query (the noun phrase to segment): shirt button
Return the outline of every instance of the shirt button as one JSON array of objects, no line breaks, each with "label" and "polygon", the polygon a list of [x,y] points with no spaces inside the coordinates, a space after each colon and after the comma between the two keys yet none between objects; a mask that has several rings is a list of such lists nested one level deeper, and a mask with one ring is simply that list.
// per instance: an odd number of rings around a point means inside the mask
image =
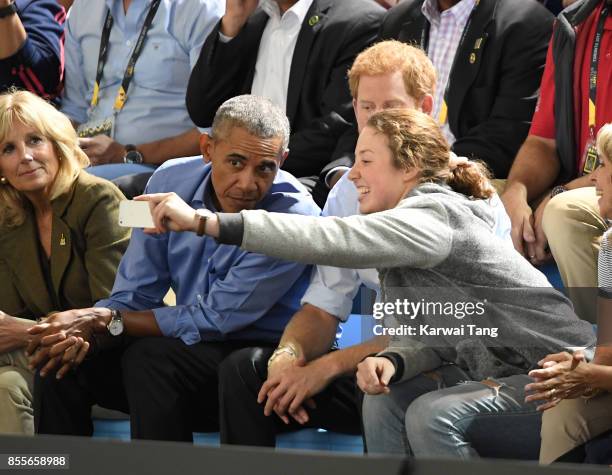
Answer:
[{"label": "shirt button", "polygon": [[132,42],[131,40],[127,40],[126,43],[127,46],[131,46]]}]

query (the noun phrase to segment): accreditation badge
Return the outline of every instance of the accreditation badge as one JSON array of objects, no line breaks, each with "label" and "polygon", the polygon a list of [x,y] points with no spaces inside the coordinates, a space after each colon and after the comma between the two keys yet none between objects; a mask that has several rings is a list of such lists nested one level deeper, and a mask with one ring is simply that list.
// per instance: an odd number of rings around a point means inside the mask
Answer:
[{"label": "accreditation badge", "polygon": [[106,135],[112,138],[114,133],[114,127],[115,117],[111,116],[100,120],[89,121],[85,123],[80,125],[77,129],[77,133],[80,138],[88,138],[93,137],[99,135]]},{"label": "accreditation badge", "polygon": [[583,154],[582,161],[583,165],[582,172],[583,175],[587,175],[593,172],[597,168],[598,164],[598,155],[596,145],[594,139],[589,139],[585,147]]}]

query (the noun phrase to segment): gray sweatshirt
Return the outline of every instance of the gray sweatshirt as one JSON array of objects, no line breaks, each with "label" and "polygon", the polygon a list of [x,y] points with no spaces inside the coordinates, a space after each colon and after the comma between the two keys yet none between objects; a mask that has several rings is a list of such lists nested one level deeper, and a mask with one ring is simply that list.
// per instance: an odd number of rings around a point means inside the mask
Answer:
[{"label": "gray sweatshirt", "polygon": [[306,263],[352,268],[376,268],[379,273],[382,302],[386,302],[385,323],[392,322],[397,331],[386,351],[401,356],[405,379],[447,363],[455,363],[476,379],[525,373],[547,354],[573,347],[587,347],[594,344],[595,338],[591,325],[576,316],[568,299],[552,287],[544,276],[508,244],[493,234],[494,219],[490,207],[482,200],[472,200],[444,185],[429,183],[416,187],[393,209],[368,215],[342,218],[278,214],[261,211],[244,211],[239,215],[220,215],[221,241],[273,257]]}]

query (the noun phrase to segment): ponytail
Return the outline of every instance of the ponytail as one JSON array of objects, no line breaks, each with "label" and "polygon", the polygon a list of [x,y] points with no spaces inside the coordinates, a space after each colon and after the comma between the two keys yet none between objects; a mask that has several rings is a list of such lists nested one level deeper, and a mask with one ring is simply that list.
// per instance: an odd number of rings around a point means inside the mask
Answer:
[{"label": "ponytail", "polygon": [[450,169],[449,176],[446,183],[455,191],[476,199],[488,199],[495,194],[495,190],[490,181],[491,174],[485,164],[479,161],[467,161],[457,163],[455,167]]}]

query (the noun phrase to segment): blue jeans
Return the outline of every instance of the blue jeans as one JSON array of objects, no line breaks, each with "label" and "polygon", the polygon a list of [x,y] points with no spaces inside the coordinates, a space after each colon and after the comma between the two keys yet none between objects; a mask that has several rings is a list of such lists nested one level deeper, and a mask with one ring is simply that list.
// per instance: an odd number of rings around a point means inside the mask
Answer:
[{"label": "blue jeans", "polygon": [[487,457],[537,460],[540,444],[541,414],[536,411],[536,403],[524,404],[524,386],[532,380],[526,375],[517,375],[488,381],[499,387],[491,387],[478,381],[470,381],[465,372],[453,365],[439,367],[435,372],[420,375],[412,379],[393,384],[389,395],[365,396],[363,406],[364,433],[368,453],[384,453],[409,454],[418,457],[441,457],[460,458]]},{"label": "blue jeans", "polygon": [[151,165],[137,164],[106,164],[104,165],[90,166],[85,170],[90,174],[110,181],[123,176],[144,173],[151,173],[157,168]]}]

